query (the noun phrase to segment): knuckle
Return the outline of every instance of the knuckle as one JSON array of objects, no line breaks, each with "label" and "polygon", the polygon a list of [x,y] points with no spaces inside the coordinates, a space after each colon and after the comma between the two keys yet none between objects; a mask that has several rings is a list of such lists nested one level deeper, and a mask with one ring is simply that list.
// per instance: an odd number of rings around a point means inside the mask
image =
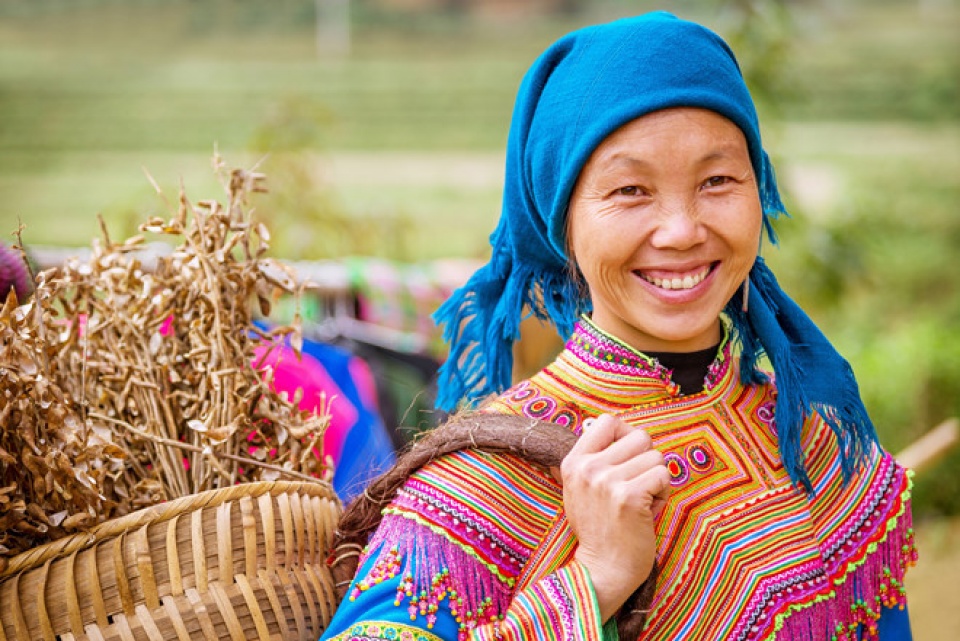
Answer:
[{"label": "knuckle", "polygon": [[643,429],[637,428],[632,434],[633,438],[637,441],[638,445],[644,450],[652,448],[652,440],[648,433]]},{"label": "knuckle", "polygon": [[665,465],[660,465],[653,469],[654,480],[658,482],[660,487],[661,491],[669,491],[672,487],[670,482],[671,478],[670,474]]},{"label": "knuckle", "polygon": [[603,427],[606,429],[610,429],[615,428],[619,421],[619,419],[613,415],[604,413],[596,417],[595,422],[595,427]]},{"label": "knuckle", "polygon": [[579,464],[579,470],[586,479],[593,481],[601,479],[605,476],[605,466],[595,458],[586,458]]},{"label": "knuckle", "polygon": [[631,492],[630,494],[629,488],[621,484],[617,484],[610,488],[608,493],[611,503],[618,511],[622,511],[630,505],[632,501]]},{"label": "knuckle", "polygon": [[658,467],[663,468],[664,472],[666,472],[666,460],[662,452],[658,450],[654,449],[648,451],[653,467]]},{"label": "knuckle", "polygon": [[640,433],[640,442],[642,443],[645,450],[653,450],[653,440],[647,432],[646,430],[638,430]]},{"label": "knuckle", "polygon": [[613,481],[609,469],[599,468],[587,476],[587,481],[590,487],[608,492]]},{"label": "knuckle", "polygon": [[564,486],[567,486],[579,484],[583,477],[581,469],[576,463],[562,463],[560,469],[561,478]]}]

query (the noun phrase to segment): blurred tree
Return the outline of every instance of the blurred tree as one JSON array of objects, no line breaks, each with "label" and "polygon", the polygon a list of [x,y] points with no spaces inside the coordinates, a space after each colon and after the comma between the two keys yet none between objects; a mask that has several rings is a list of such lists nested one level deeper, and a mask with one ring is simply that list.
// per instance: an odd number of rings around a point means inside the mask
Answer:
[{"label": "blurred tree", "polygon": [[775,118],[782,115],[782,105],[795,99],[795,83],[790,81],[791,71],[790,59],[793,53],[797,31],[791,7],[801,3],[784,0],[717,0],[718,10],[724,18],[724,35],[737,54],[746,81],[762,115]]},{"label": "blurred tree", "polygon": [[267,174],[271,196],[260,205],[254,216],[269,223],[276,244],[285,247],[285,258],[294,259],[338,258],[357,255],[376,256],[398,260],[409,260],[409,240],[410,220],[401,215],[360,214],[345,209],[324,179],[323,165],[319,152],[324,146],[323,132],[331,126],[331,116],[323,106],[299,96],[291,96],[277,101],[253,136],[251,147],[264,155],[263,168]]}]

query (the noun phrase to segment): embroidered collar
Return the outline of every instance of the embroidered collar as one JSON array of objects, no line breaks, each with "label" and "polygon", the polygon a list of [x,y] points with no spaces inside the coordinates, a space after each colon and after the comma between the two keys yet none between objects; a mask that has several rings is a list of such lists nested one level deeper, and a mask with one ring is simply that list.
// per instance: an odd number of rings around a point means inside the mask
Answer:
[{"label": "embroidered collar", "polygon": [[[632,347],[596,326],[590,318],[584,315],[580,318],[561,358],[575,366],[583,367],[638,386],[657,388],[671,398],[680,396],[680,388],[671,378],[672,372],[657,360]],[[727,377],[732,364],[730,334],[727,319],[722,319],[723,334],[716,358],[709,368],[704,383],[703,390],[690,396],[713,392]]]}]

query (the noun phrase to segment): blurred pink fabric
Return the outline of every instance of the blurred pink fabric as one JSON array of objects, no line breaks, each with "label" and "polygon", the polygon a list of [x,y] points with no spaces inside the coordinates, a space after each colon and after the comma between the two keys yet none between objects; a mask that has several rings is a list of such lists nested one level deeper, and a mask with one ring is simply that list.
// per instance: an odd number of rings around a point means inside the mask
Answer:
[{"label": "blurred pink fabric", "polygon": [[[358,420],[358,410],[345,396],[323,366],[316,358],[304,353],[299,361],[293,348],[284,345],[274,347],[269,355],[267,346],[259,347],[255,351],[254,368],[259,369],[270,366],[273,370],[272,388],[279,393],[286,392],[289,399],[293,398],[298,387],[304,390],[299,406],[302,410],[323,412],[323,402],[325,397],[331,419],[324,436],[324,453],[333,457],[335,463],[340,461],[346,436]],[[374,381],[366,367],[366,377],[357,376],[357,385],[365,388]],[[376,397],[375,390],[364,389],[362,393]]]}]

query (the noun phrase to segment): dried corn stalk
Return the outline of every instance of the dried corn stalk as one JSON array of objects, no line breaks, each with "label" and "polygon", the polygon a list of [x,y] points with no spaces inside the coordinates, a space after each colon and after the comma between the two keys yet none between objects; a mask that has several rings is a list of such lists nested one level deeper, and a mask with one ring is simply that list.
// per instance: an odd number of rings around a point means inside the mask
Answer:
[{"label": "dried corn stalk", "polygon": [[90,261],[70,260],[64,266],[38,274],[34,301],[20,307],[10,298],[0,314],[0,546],[0,556],[15,553],[78,528],[164,500],[240,482],[286,478],[314,479],[327,473],[319,451],[328,417],[298,411],[296,401],[270,391],[270,371],[257,372],[252,365],[257,347],[287,337],[299,353],[299,323],[265,333],[254,327],[251,303],[256,299],[265,314],[276,291],[297,293],[291,270],[264,256],[270,239],[263,225],[251,226],[245,200],[251,192],[264,191],[262,174],[241,170],[225,171],[218,157],[214,161],[228,196],[226,206],[212,200],[191,204],[181,189],[179,203],[170,220],[150,219],[140,230],[178,238],[181,244],[151,272],[145,271],[136,257],[142,236],[114,244],[104,228],[103,242],[95,241]]}]

